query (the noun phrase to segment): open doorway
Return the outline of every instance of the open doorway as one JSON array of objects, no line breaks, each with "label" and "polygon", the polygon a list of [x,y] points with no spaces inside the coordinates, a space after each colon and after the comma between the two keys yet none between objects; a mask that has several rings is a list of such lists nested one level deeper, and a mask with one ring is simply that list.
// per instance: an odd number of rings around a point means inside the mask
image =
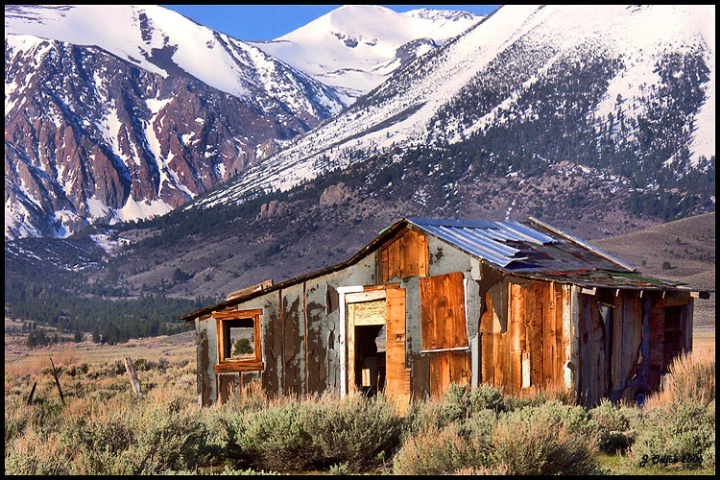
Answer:
[{"label": "open doorway", "polygon": [[356,389],[369,397],[373,397],[379,392],[384,391],[386,374],[386,357],[385,353],[386,335],[385,325],[364,325],[355,327],[355,343],[354,347],[355,357],[355,375],[354,384]]}]

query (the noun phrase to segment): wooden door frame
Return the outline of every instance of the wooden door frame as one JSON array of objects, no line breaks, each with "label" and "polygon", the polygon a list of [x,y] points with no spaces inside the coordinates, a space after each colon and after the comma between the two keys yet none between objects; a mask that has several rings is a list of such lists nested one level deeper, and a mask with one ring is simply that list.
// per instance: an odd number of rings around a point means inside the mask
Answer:
[{"label": "wooden door frame", "polygon": [[391,284],[366,286],[359,285],[351,286],[341,286],[336,288],[339,295],[339,312],[340,350],[340,397],[343,398],[349,393],[349,385],[348,350],[349,346],[348,341],[353,336],[349,335],[348,316],[348,304],[357,303],[382,299],[386,299],[386,290],[400,288],[398,283]]}]

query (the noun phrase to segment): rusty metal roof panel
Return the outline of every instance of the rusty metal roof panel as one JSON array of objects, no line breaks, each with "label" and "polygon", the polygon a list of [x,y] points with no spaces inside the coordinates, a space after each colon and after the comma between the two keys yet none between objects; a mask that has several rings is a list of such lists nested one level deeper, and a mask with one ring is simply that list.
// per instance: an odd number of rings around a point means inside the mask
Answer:
[{"label": "rusty metal roof panel", "polygon": [[616,270],[618,265],[632,272],[631,267],[578,239],[543,224],[536,226],[510,221],[455,220],[445,219],[406,218],[407,221],[435,236],[457,246],[467,252],[509,270],[531,272],[574,270],[588,268]]},{"label": "rusty metal roof panel", "polygon": [[528,237],[532,237],[536,243],[542,234],[538,232],[534,237],[519,229],[514,225],[508,225],[498,222],[470,220],[441,220],[417,218],[409,218],[408,221],[430,233],[461,248],[469,253],[506,268],[513,262],[527,260],[527,253],[521,249],[507,243],[509,241],[528,241]]},{"label": "rusty metal roof panel", "polygon": [[502,266],[506,266],[515,260],[519,259],[518,255],[521,251],[511,247],[507,247],[491,239],[485,239],[479,236],[473,235],[471,230],[460,227],[455,227],[451,228],[430,226],[426,228],[428,232],[433,234],[462,248],[470,253]]},{"label": "rusty metal roof panel", "polygon": [[527,241],[539,245],[556,243],[558,240],[542,233],[518,222],[513,222],[508,221],[504,222],[498,222],[498,230],[504,233],[508,238],[512,237],[518,241]]}]

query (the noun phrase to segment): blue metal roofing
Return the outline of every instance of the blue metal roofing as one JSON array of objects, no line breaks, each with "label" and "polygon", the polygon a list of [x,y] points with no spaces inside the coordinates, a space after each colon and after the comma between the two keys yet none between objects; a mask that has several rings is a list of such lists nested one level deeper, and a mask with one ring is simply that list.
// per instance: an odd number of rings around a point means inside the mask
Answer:
[{"label": "blue metal roofing", "polygon": [[497,222],[491,221],[436,219],[416,218],[406,218],[409,222],[444,240],[456,245],[469,253],[504,267],[515,261],[527,260],[529,253],[506,243],[507,242],[526,242],[538,245],[557,243],[556,239],[517,222]]}]

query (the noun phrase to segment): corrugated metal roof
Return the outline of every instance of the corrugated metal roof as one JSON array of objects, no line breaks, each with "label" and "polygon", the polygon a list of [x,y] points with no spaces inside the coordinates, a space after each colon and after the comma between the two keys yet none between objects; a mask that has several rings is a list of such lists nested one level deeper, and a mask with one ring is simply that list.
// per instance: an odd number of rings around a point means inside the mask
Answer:
[{"label": "corrugated metal roof", "polygon": [[461,248],[469,253],[506,268],[512,262],[528,260],[531,253],[506,242],[526,242],[537,245],[543,245],[557,243],[556,239],[531,228],[516,222],[503,222],[468,220],[444,220],[420,218],[406,218],[406,220],[432,234]]}]

